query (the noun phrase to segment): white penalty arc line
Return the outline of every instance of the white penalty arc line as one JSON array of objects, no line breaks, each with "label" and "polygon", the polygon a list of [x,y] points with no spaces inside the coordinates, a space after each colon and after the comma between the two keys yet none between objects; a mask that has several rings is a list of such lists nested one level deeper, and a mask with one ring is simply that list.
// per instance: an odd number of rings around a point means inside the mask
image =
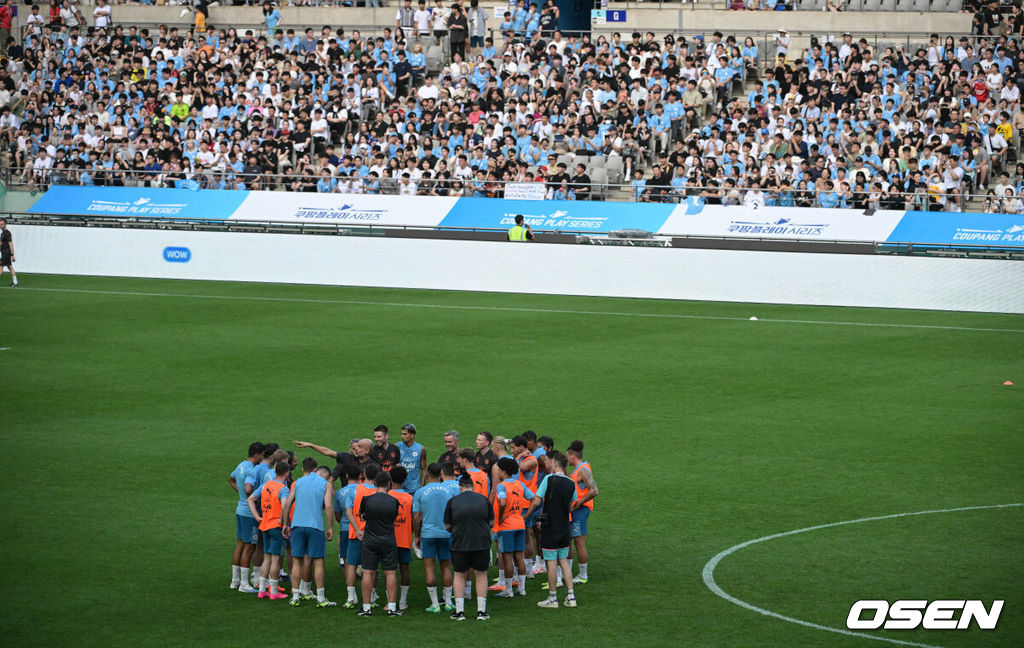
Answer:
[{"label": "white penalty arc line", "polygon": [[[675,314],[671,313],[653,313],[512,307],[371,301],[365,300],[342,300],[234,295],[222,295],[120,291],[60,288],[25,287],[20,292],[34,291],[148,297],[185,298],[220,300],[347,305],[462,310],[602,316],[725,321],[749,321],[749,317]],[[856,322],[840,321],[758,318],[759,323],[773,323],[848,326],[982,332],[1024,333],[1024,329],[990,328],[916,324]]]},{"label": "white penalty arc line", "polygon": [[704,566],[702,575],[705,585],[716,595],[739,606],[766,616],[814,629],[866,639],[885,642],[893,644],[923,648],[941,648],[933,645],[906,641],[826,626],[780,614],[748,603],[724,591],[715,581],[714,570],[723,559],[740,550],[758,543],[793,535],[829,528],[875,521],[934,514],[1017,507],[1023,507],[1024,503],[1011,503],[1007,504],[975,506],[919,511],[861,518],[813,526],[770,535],[750,540],[733,546],[717,554]]}]

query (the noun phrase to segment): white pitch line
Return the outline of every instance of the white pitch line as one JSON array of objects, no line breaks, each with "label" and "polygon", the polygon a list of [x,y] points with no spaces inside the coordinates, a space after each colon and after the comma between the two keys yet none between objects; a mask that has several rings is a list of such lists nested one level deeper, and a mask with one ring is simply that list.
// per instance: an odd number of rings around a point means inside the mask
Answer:
[{"label": "white pitch line", "polygon": [[787,616],[753,605],[727,593],[715,581],[714,570],[723,559],[740,550],[755,544],[779,538],[822,529],[874,521],[924,515],[1000,508],[1021,507],[1024,503],[975,506],[921,511],[869,517],[818,525],[765,536],[734,545],[713,557],[703,568],[702,575],[705,585],[716,595],[743,608],[774,618],[814,629],[900,645],[924,648],[941,648],[933,645],[912,642],[822,625]]},{"label": "white pitch line", "polygon": [[[26,287],[19,292],[35,291],[152,297],[186,298],[243,301],[252,301],[373,306],[507,312],[653,318],[748,322],[749,317],[733,316],[692,315],[668,313],[650,313],[509,307],[371,301],[231,295],[222,295],[120,291],[56,288]],[[980,332],[1024,333],[1024,329],[989,328],[915,324],[786,319],[760,318],[758,323],[774,323],[920,329]]]}]

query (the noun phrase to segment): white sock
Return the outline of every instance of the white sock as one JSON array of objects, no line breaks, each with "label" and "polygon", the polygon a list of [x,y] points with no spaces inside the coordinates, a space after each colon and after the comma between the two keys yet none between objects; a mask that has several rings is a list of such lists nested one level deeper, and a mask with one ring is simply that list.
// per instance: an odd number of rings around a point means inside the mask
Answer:
[{"label": "white sock", "polygon": [[574,593],[573,589],[569,588],[567,592],[567,598],[574,598]]},{"label": "white sock", "polygon": [[396,603],[394,602],[388,602],[385,608],[389,611],[396,611]]},{"label": "white sock", "polygon": [[428,595],[430,596],[431,602],[432,607],[436,607],[439,605],[437,593],[437,586],[427,587]]},{"label": "white sock", "polygon": [[456,613],[460,613],[464,612],[464,604],[465,598],[457,598],[455,601]]},{"label": "white sock", "polygon": [[514,577],[518,576],[519,572],[518,571],[518,567],[514,567],[512,576]]},{"label": "white sock", "polygon": [[275,594],[275,596],[278,592],[279,582],[278,580],[268,579],[270,593]]},{"label": "white sock", "polygon": [[409,589],[409,586],[402,585],[404,586],[400,586],[400,602],[404,605],[407,601],[407,597]]},{"label": "white sock", "polygon": [[259,592],[261,592],[265,591],[268,585],[268,579],[266,579],[261,576],[259,579]]},{"label": "white sock", "polygon": [[283,568],[279,570],[279,575],[282,577],[287,577],[288,575],[286,571]]},{"label": "white sock", "polygon": [[533,564],[534,562],[532,558],[525,558],[525,565],[527,573],[528,574],[532,574],[533,568]]},{"label": "white sock", "polygon": [[374,589],[371,593],[371,597],[370,599],[371,603],[375,602],[379,597],[379,596],[378,592]]},{"label": "white sock", "polygon": [[584,579],[588,579],[588,563],[579,563],[579,576]]},{"label": "white sock", "polygon": [[240,570],[240,583],[243,583],[247,586],[251,586],[250,579],[250,569],[243,566]]},{"label": "white sock", "polygon": [[477,608],[478,612],[486,612],[486,601],[487,601],[486,597],[477,597]]},{"label": "white sock", "polygon": [[311,583],[304,581],[300,581],[300,593],[304,595],[310,593],[310,587]]},{"label": "white sock", "polygon": [[293,587],[292,592],[292,600],[297,600],[300,598],[300,594],[299,590],[298,590]]},{"label": "white sock", "polygon": [[446,587],[443,587],[443,595],[444,601],[446,605],[452,605],[452,600],[453,588],[450,586]]},{"label": "white sock", "polygon": [[318,602],[322,602],[325,601],[325,588],[318,588],[317,591],[317,598]]},{"label": "white sock", "polygon": [[525,591],[526,582],[526,576],[520,575],[517,580],[518,590],[522,592]]},{"label": "white sock", "polygon": [[509,577],[505,579],[503,584],[508,592],[511,593],[515,582],[519,578],[515,577]]},{"label": "white sock", "polygon": [[12,281],[13,285],[17,286],[18,285],[18,281],[16,277],[14,277]]},{"label": "white sock", "polygon": [[240,566],[236,565],[232,565],[232,584],[237,584],[240,580]]},{"label": "white sock", "polygon": [[549,592],[548,599],[550,601],[557,601],[557,587],[556,589]]},{"label": "white sock", "polygon": [[356,587],[352,586],[353,587],[347,587],[347,601],[357,601]]},{"label": "white sock", "polygon": [[367,612],[371,610],[371,604],[369,603],[364,603],[362,607],[363,609],[363,611],[367,611]]},{"label": "white sock", "polygon": [[499,569],[498,572],[498,583],[503,585],[505,577],[505,573],[504,569]]}]

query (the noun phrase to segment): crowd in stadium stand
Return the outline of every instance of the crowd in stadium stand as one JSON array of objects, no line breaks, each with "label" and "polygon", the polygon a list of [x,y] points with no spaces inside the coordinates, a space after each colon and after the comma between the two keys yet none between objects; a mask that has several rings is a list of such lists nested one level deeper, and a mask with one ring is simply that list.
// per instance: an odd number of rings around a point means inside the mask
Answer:
[{"label": "crowd in stadium stand", "polygon": [[[966,194],[987,194],[985,209],[1020,212],[1024,170],[1016,161],[1024,60],[1016,42],[1023,29],[1019,7],[1000,21],[1012,27],[1010,36],[934,36],[921,48],[875,47],[850,35],[794,52],[784,29],[774,36],[770,52],[760,51],[754,40],[722,35],[657,38],[654,33],[566,36],[553,29],[551,0],[542,9],[522,3],[503,17],[487,16],[476,3],[402,3],[393,28],[373,35],[327,26],[296,31],[275,29],[281,14],[266,3],[266,35],[212,27],[204,32],[165,26],[93,28],[63,19],[31,20],[23,41],[7,41],[7,63],[0,75],[0,144],[17,180],[38,188],[57,183],[464,196],[501,196],[504,181],[545,182],[551,198],[588,199],[619,182],[634,200],[854,208],[962,210]],[[437,55],[439,72],[428,69],[429,53]]]}]

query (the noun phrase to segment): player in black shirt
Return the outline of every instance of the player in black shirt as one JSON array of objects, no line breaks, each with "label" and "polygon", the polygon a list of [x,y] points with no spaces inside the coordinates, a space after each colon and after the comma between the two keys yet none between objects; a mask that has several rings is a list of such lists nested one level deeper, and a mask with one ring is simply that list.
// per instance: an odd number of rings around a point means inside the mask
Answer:
[{"label": "player in black shirt", "polygon": [[574,595],[571,570],[568,560],[569,547],[571,543],[570,524],[571,503],[576,499],[576,483],[564,473],[568,461],[565,455],[557,450],[548,454],[549,466],[553,472],[544,479],[524,516],[528,518],[542,502],[544,508],[541,517],[541,544],[543,557],[547,563],[549,594],[547,599],[539,602],[538,606],[546,608],[558,608],[556,568],[561,567],[563,578],[567,588],[567,596],[564,603],[567,607],[577,607]]},{"label": "player in black shirt", "polygon": [[369,453],[369,459],[377,463],[382,471],[389,472],[392,468],[400,463],[400,454],[397,446],[389,442],[388,435],[388,427],[385,425],[379,425],[374,430],[374,444]]},{"label": "player in black shirt", "polygon": [[437,463],[441,464],[450,463],[455,465],[455,476],[459,477],[463,474],[457,460],[457,456],[459,449],[459,433],[455,430],[450,430],[445,433],[443,438],[446,450],[439,458]]},{"label": "player in black shirt", "polygon": [[489,616],[486,611],[487,575],[494,510],[487,497],[473,491],[474,482],[468,474],[464,474],[459,481],[460,493],[447,502],[444,517],[444,525],[452,534],[451,554],[454,576],[454,590],[456,610],[450,617],[458,621],[465,620],[464,607],[465,584],[467,573],[470,569],[474,570],[476,580],[478,620],[488,620]]},{"label": "player in black shirt", "polygon": [[387,472],[379,472],[374,479],[374,484],[377,489],[375,494],[362,499],[355,514],[365,521],[361,561],[363,571],[362,583],[363,603],[359,616],[371,616],[371,594],[377,578],[377,568],[379,563],[385,575],[388,602],[386,607],[388,616],[399,616],[403,613],[396,608],[397,586],[396,572],[397,566],[397,547],[394,529],[394,523],[399,511],[399,502],[387,493],[392,481]]},{"label": "player in black shirt", "polygon": [[5,267],[10,270],[12,277],[11,287],[18,287],[18,282],[16,273],[13,267],[14,258],[13,238],[11,233],[7,228],[7,223],[5,219],[0,219],[0,275],[2,275],[3,269]]},{"label": "player in black shirt", "polygon": [[493,440],[493,435],[487,431],[483,431],[476,436],[476,446],[477,450],[474,462],[475,467],[483,471],[490,477],[492,468],[497,461],[497,457],[491,449],[490,445]]}]

